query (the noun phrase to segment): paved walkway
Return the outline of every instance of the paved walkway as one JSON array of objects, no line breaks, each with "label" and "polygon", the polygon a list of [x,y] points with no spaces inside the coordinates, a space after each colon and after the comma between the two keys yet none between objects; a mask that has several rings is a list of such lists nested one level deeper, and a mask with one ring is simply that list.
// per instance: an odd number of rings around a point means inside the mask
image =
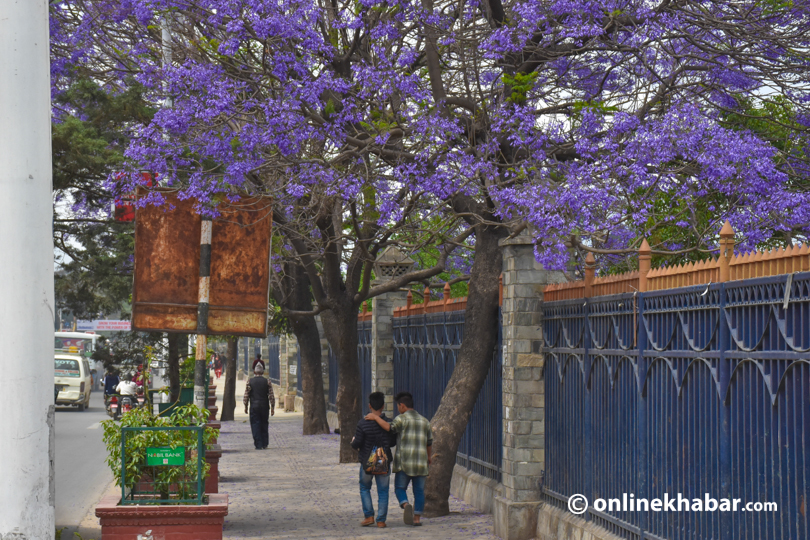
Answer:
[{"label": "paved walkway", "polygon": [[[219,441],[223,448],[220,466],[220,492],[229,493],[229,514],[226,518],[224,538],[233,539],[251,538],[313,540],[389,538],[395,539],[460,540],[471,539],[496,540],[492,533],[492,516],[478,512],[455,498],[450,501],[451,514],[441,518],[423,519],[423,527],[405,526],[393,492],[393,481],[390,482],[388,525],[386,529],[358,526],[363,517],[358,488],[359,464],[338,464],[338,435],[302,436],[302,414],[277,411],[270,421],[270,444],[267,450],[254,450],[249,423],[240,404],[245,382],[237,382],[237,408],[235,421],[223,423]],[[218,381],[217,393],[221,396],[224,378]],[[376,511],[376,486],[371,491]]]}]

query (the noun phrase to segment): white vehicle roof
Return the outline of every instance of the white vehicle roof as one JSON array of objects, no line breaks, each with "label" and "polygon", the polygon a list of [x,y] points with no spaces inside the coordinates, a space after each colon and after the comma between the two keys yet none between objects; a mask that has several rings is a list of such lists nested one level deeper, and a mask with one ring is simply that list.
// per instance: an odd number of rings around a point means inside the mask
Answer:
[{"label": "white vehicle roof", "polygon": [[54,357],[56,359],[70,359],[82,361],[86,359],[85,358],[79,355],[73,354],[55,354]]},{"label": "white vehicle roof", "polygon": [[71,338],[82,339],[89,339],[96,340],[99,336],[98,334],[94,334],[79,332],[55,332],[55,337]]}]

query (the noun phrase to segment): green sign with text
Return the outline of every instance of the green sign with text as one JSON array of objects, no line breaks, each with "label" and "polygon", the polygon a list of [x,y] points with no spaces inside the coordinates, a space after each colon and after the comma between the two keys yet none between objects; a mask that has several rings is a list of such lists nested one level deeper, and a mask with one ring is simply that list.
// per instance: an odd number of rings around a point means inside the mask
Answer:
[{"label": "green sign with text", "polygon": [[177,448],[163,447],[152,447],[146,449],[147,455],[147,466],[172,466],[183,465],[185,461],[185,449],[182,447]]}]

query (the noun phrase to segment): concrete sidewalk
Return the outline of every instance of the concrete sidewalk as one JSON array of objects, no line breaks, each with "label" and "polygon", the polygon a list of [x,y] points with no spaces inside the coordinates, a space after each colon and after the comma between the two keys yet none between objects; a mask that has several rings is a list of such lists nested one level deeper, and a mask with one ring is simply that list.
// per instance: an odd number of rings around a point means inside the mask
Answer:
[{"label": "concrete sidewalk", "polygon": [[[242,406],[245,382],[237,381],[237,413],[233,422],[223,422],[219,442],[224,450],[220,463],[220,492],[229,493],[229,513],[225,522],[224,539],[251,538],[313,540],[386,538],[398,539],[459,540],[467,539],[496,540],[492,533],[492,516],[481,513],[452,497],[450,501],[451,515],[440,518],[423,519],[423,527],[406,526],[394,495],[392,477],[390,487],[387,528],[359,527],[363,518],[358,487],[359,464],[338,464],[339,435],[302,436],[302,413],[285,413],[278,410],[270,420],[268,450],[254,450],[249,422]],[[216,381],[220,407],[225,377]],[[373,487],[372,496],[376,512],[376,487]]]}]

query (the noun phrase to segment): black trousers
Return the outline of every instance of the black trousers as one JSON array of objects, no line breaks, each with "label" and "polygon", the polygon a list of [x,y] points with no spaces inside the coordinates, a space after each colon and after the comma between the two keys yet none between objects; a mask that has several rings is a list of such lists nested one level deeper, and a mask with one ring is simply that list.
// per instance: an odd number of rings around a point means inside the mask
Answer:
[{"label": "black trousers", "polygon": [[255,447],[260,448],[267,447],[269,443],[268,425],[269,421],[269,408],[261,407],[256,407],[251,404],[250,411],[250,423]]}]

